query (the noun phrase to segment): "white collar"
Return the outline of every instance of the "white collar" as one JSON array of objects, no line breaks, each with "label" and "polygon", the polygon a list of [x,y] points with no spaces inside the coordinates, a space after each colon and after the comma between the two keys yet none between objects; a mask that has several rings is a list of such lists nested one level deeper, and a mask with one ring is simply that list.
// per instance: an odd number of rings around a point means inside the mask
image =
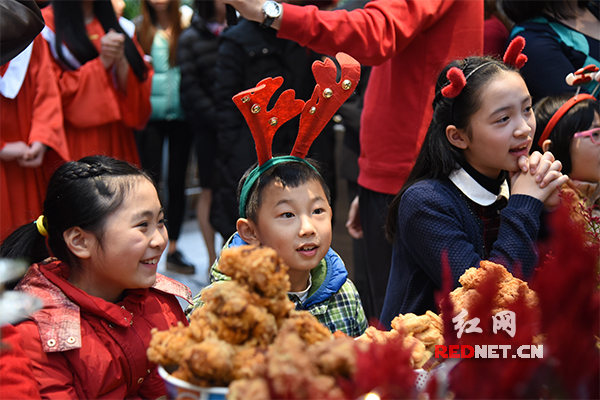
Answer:
[{"label": "white collar", "polygon": [[300,302],[300,303],[304,303],[308,297],[308,293],[311,288],[312,284],[312,278],[310,274],[309,273],[309,278],[307,287],[305,290],[298,292],[289,292],[287,293],[291,295],[295,295],[299,298]]},{"label": "white collar", "polygon": [[19,93],[25,78],[32,53],[33,42],[26,46],[28,47],[10,61],[4,76],[0,76],[0,94],[5,97],[13,100]]},{"label": "white collar", "polygon": [[501,184],[499,196],[490,192],[482,186],[470,175],[462,168],[454,170],[450,175],[449,178],[460,191],[471,200],[480,205],[484,206],[488,206],[492,204],[502,197],[509,198],[509,193],[508,184],[506,180]]}]

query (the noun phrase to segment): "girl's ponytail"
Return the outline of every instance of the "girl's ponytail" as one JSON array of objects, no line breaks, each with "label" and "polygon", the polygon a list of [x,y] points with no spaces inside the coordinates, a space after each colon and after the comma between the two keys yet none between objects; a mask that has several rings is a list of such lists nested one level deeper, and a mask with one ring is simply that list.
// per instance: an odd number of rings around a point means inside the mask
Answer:
[{"label": "girl's ponytail", "polygon": [[50,256],[49,252],[46,245],[46,237],[40,233],[35,222],[25,224],[17,229],[10,235],[8,236],[0,246],[0,257],[8,259],[21,259],[26,261],[31,264],[40,262]]}]

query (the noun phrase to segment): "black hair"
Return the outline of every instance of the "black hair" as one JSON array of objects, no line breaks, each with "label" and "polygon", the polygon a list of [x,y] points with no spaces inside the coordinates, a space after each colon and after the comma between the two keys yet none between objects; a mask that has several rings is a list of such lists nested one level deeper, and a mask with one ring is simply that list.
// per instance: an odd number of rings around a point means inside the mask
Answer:
[{"label": "black hair", "polygon": [[[600,112],[598,101],[590,99],[584,100],[576,104],[567,111],[557,123],[548,137],[552,142],[549,149],[557,160],[561,161],[562,167],[562,173],[569,174],[572,169],[572,161],[570,156],[570,152],[572,140],[575,133],[589,129],[594,120],[595,114]],[[548,123],[551,118],[564,103],[572,97],[572,94],[560,94],[562,95],[549,96],[545,97],[538,101],[534,107],[537,125],[532,147],[530,152],[537,151],[543,153],[542,148],[538,144],[539,139]]]},{"label": "black hair", "polygon": [[[274,166],[261,174],[251,188],[248,195],[245,212],[248,219],[256,223],[258,216],[258,212],[260,208],[264,189],[274,182],[280,182],[285,187],[290,187],[294,188],[311,181],[315,180],[320,183],[324,191],[329,205],[331,206],[331,197],[330,190],[323,178],[320,172],[319,164],[314,159],[304,158],[312,167],[303,162],[295,161],[288,161]],[[243,186],[250,173],[257,165],[256,163],[246,171],[240,180],[237,191],[238,205]]]},{"label": "black hair", "polygon": [[[55,25],[55,41],[57,54],[62,62],[71,68],[75,69],[63,55],[61,43],[64,43],[79,62],[84,64],[100,55],[89,38],[86,30],[83,12],[82,1],[62,0],[52,0],[52,6],[54,11]],[[124,52],[129,64],[137,78],[142,81],[147,78],[148,69],[134,42],[124,31],[120,25],[114,12],[111,0],[94,0],[94,13],[107,33],[111,29],[125,35],[125,47]]]},{"label": "black hair", "polygon": [[[462,150],[452,145],[446,137],[446,126],[453,125],[465,131],[467,135],[471,135],[470,121],[472,116],[480,107],[481,91],[496,76],[501,73],[511,71],[519,74],[517,70],[490,56],[484,57],[469,57],[465,59],[453,61],[444,68],[438,77],[435,88],[435,96],[433,102],[433,116],[418,156],[409,176],[400,191],[393,200],[390,205],[386,222],[386,237],[392,242],[396,230],[398,209],[401,197],[408,188],[419,181],[427,179],[442,179],[448,177],[457,167],[458,162],[463,160]],[[458,96],[452,99],[442,96],[441,91],[449,82],[446,76],[447,71],[452,67],[456,67],[462,70],[467,79],[467,83]]]},{"label": "black hair", "polygon": [[202,19],[206,21],[213,21],[216,16],[215,4],[214,0],[195,0],[195,7]]},{"label": "black hair", "polygon": [[154,184],[150,176],[145,172],[127,162],[104,156],[89,156],[76,161],[68,162],[59,167],[50,179],[44,204],[45,227],[48,233],[46,247],[46,238],[39,233],[35,223],[29,223],[17,229],[0,245],[0,257],[12,259],[24,259],[31,263],[39,262],[52,255],[74,268],[79,265],[77,257],[68,249],[62,234],[70,228],[77,227],[93,233],[98,239],[100,243],[104,232],[106,218],[120,206],[126,196],[134,187],[138,179],[145,178]]},{"label": "black hair", "polygon": [[[572,3],[568,0],[502,0],[501,4],[504,12],[510,20],[516,23],[520,23],[527,20],[546,14],[556,19],[569,19],[575,17],[577,10],[573,8]],[[577,0],[577,8],[585,8],[588,2],[587,0]]]}]

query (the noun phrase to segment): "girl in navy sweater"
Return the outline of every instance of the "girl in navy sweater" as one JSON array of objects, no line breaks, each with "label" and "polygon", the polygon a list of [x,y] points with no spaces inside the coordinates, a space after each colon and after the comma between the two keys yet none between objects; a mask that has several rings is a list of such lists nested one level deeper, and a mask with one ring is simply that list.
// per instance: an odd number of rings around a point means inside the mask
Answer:
[{"label": "girl in navy sweater", "polygon": [[561,173],[561,165],[550,152],[529,154],[536,126],[531,97],[519,71],[507,63],[488,57],[471,57],[450,63],[438,77],[433,105],[434,114],[416,163],[407,181],[391,205],[386,228],[393,245],[392,264],[381,321],[387,327],[396,315],[410,312],[421,314],[428,310],[437,311],[433,293],[442,287],[442,259],[446,254],[455,288],[458,284],[458,279],[469,267],[478,267],[481,260],[488,260],[502,264],[511,272],[518,268],[528,278],[538,261],[536,245],[544,206],[550,207],[558,203],[557,188],[569,179]]}]

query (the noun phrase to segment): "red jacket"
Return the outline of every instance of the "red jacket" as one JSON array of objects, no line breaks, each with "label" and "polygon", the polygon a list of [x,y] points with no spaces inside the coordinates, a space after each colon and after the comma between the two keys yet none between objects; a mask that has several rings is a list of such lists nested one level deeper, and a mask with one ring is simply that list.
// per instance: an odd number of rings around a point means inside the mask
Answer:
[{"label": "red jacket", "polygon": [[0,364],[0,399],[12,400],[19,399],[40,399],[37,382],[33,375],[31,362],[22,349],[22,338],[12,325],[6,325],[1,328]]},{"label": "red jacket", "polygon": [[60,261],[53,261],[46,264],[33,264],[16,289],[41,298],[45,305],[43,309],[32,315],[30,319],[15,326],[23,338],[23,349],[31,360],[42,398],[61,399],[114,399],[137,398],[154,399],[166,394],[163,381],[158,375],[156,365],[148,361],[146,352],[151,336],[151,329],[165,330],[181,321],[187,325],[187,320],[175,295],[191,300],[191,294],[188,288],[182,284],[159,274],[155,285],[149,289],[130,290],[120,303],[111,303],[85,293],[68,282],[69,267]]},{"label": "red jacket", "polygon": [[483,1],[466,0],[371,0],[364,8],[349,12],[344,10],[321,12],[314,6],[296,6],[284,3],[283,21],[277,37],[293,40],[320,53],[332,55],[340,51],[350,54],[362,64],[373,66],[364,99],[364,107],[361,119],[359,173],[358,183],[365,188],[381,193],[396,194],[408,176],[417,155],[431,119],[435,82],[440,71],[450,60],[481,54],[483,47]]}]

